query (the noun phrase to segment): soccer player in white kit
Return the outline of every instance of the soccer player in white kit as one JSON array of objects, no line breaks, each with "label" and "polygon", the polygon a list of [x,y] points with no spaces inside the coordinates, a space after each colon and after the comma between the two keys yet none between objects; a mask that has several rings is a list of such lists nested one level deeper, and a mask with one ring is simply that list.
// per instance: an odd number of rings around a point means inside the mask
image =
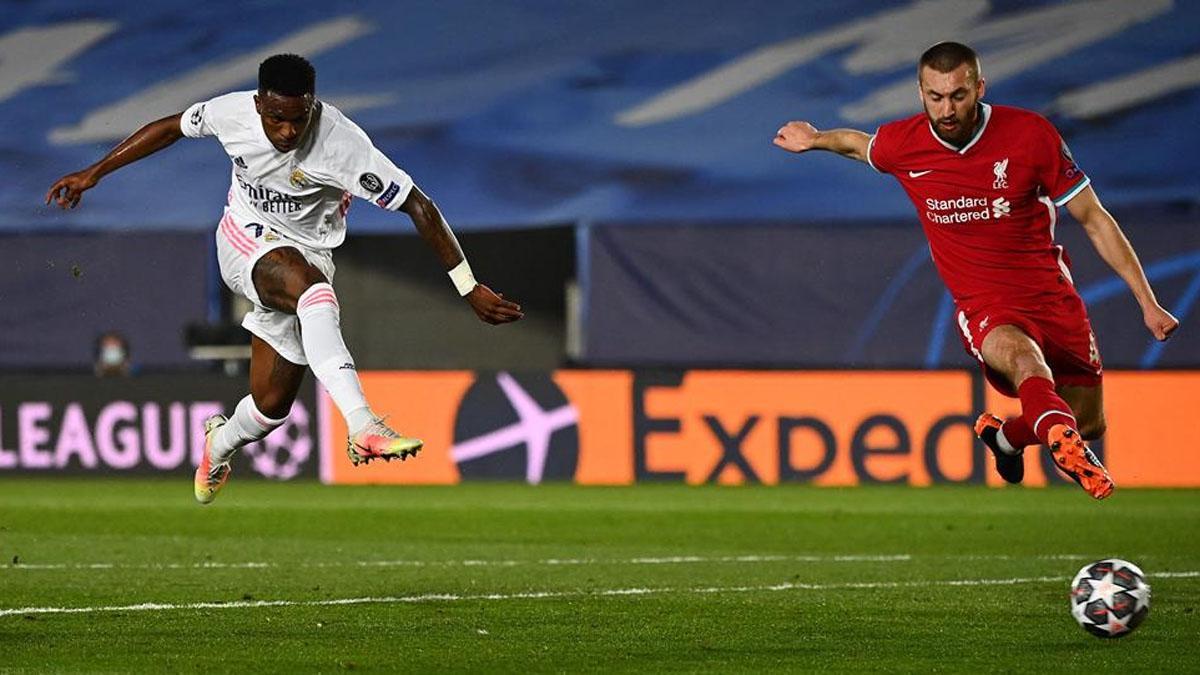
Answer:
[{"label": "soccer player in white kit", "polygon": [[522,319],[520,307],[475,280],[458,242],[435,204],[369,140],[364,132],[334,107],[315,98],[315,70],[307,60],[291,53],[272,56],[260,65],[257,91],[234,92],[192,105],[187,110],[143,126],[91,167],[56,180],[45,197],[63,208],[75,208],[84,193],[110,172],[169,146],[182,137],[216,136],[232,160],[232,178],[227,205],[216,234],[218,258],[224,283],[254,303],[242,324],[251,333],[250,394],[240,401],[231,417],[215,416],[206,421],[206,450],[194,478],[195,497],[202,503],[210,503],[230,476],[230,460],[238,448],[264,437],[285,421],[308,365],[345,417],[349,431],[347,452],[354,463],[414,456],[423,442],[395,433],[368,406],[351,356],[341,335],[339,301],[331,284],[334,273],[331,251],[345,240],[347,210],[354,195],[385,209],[405,212],[444,265],[456,288],[482,320],[493,325]]}]

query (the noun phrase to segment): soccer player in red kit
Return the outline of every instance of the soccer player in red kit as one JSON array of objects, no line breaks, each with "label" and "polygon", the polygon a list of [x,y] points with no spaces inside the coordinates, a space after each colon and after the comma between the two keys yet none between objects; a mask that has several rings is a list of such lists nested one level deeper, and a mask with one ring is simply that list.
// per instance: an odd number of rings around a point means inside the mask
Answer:
[{"label": "soccer player in red kit", "polygon": [[957,322],[965,347],[981,363],[988,381],[1001,393],[1020,398],[1022,415],[1003,421],[985,412],[976,423],[975,432],[993,452],[999,474],[1013,484],[1023,480],[1023,448],[1040,443],[1048,446],[1057,466],[1098,500],[1113,492],[1113,480],[1084,441],[1099,438],[1106,430],[1102,402],[1102,363],[1083,302],[1073,286],[1068,256],[1053,240],[1058,207],[1063,206],[1080,222],[1100,255],[1128,285],[1142,309],[1144,324],[1156,339],[1165,341],[1178,326],[1178,320],[1159,305],[1132,247],[1111,215],[1106,211],[1053,125],[1040,115],[1020,108],[983,104],[985,84],[976,52],[961,43],[942,42],[925,51],[918,64],[919,93],[925,113],[882,125],[874,135],[851,129],[819,131],[807,122],[789,122],[778,131],[773,143],[788,151],[826,150],[867,163],[878,171],[895,176],[916,206],[935,264],[958,309]]}]

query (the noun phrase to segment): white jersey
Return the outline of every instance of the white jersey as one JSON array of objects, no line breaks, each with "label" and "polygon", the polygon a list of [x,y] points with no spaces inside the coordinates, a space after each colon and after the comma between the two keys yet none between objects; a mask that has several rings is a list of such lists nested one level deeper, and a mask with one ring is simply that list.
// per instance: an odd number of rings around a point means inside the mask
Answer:
[{"label": "white jersey", "polygon": [[314,249],[333,249],[345,241],[346,217],[352,195],[371,201],[385,209],[397,211],[413,187],[412,179],[374,146],[366,134],[335,107],[322,102],[315,105],[305,139],[294,149],[286,153],[276,150],[267,137],[253,101],[254,91],[240,91],[191,105],[181,116],[181,131],[188,137],[216,136],[234,164],[227,208],[235,221],[244,228],[254,223],[276,229],[280,235]]}]

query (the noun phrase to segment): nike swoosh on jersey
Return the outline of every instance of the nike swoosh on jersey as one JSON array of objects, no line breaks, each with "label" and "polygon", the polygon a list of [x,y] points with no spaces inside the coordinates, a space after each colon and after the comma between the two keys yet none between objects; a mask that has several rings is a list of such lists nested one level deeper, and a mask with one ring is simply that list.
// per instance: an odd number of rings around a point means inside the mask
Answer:
[{"label": "nike swoosh on jersey", "polygon": [[910,178],[917,178],[923,176],[932,172],[932,170],[918,171],[913,171],[909,170],[908,174]]}]

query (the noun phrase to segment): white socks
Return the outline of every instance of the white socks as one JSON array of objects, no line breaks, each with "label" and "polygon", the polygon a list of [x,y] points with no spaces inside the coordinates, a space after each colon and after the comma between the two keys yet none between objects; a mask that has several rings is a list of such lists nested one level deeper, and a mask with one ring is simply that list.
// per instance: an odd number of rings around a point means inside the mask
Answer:
[{"label": "white socks", "polygon": [[332,286],[327,283],[318,283],[308,288],[298,299],[296,313],[301,325],[301,339],[304,353],[316,377],[328,392],[346,420],[350,434],[356,433],[372,421],[373,417],[363,393],[354,362],[344,342],[340,329],[340,309]]},{"label": "white socks", "polygon": [[1020,454],[1023,449],[1024,448],[1018,449],[1014,447],[1004,434],[1003,427],[1001,427],[997,432],[997,441],[1000,448],[1005,454],[1012,455]]},{"label": "white socks", "polygon": [[215,464],[221,464],[229,461],[235,451],[246,444],[265,438],[268,434],[283,423],[285,419],[272,419],[261,413],[254,404],[251,396],[247,395],[238,404],[233,414],[223,426],[218,429],[214,436],[211,451],[211,461]]}]

